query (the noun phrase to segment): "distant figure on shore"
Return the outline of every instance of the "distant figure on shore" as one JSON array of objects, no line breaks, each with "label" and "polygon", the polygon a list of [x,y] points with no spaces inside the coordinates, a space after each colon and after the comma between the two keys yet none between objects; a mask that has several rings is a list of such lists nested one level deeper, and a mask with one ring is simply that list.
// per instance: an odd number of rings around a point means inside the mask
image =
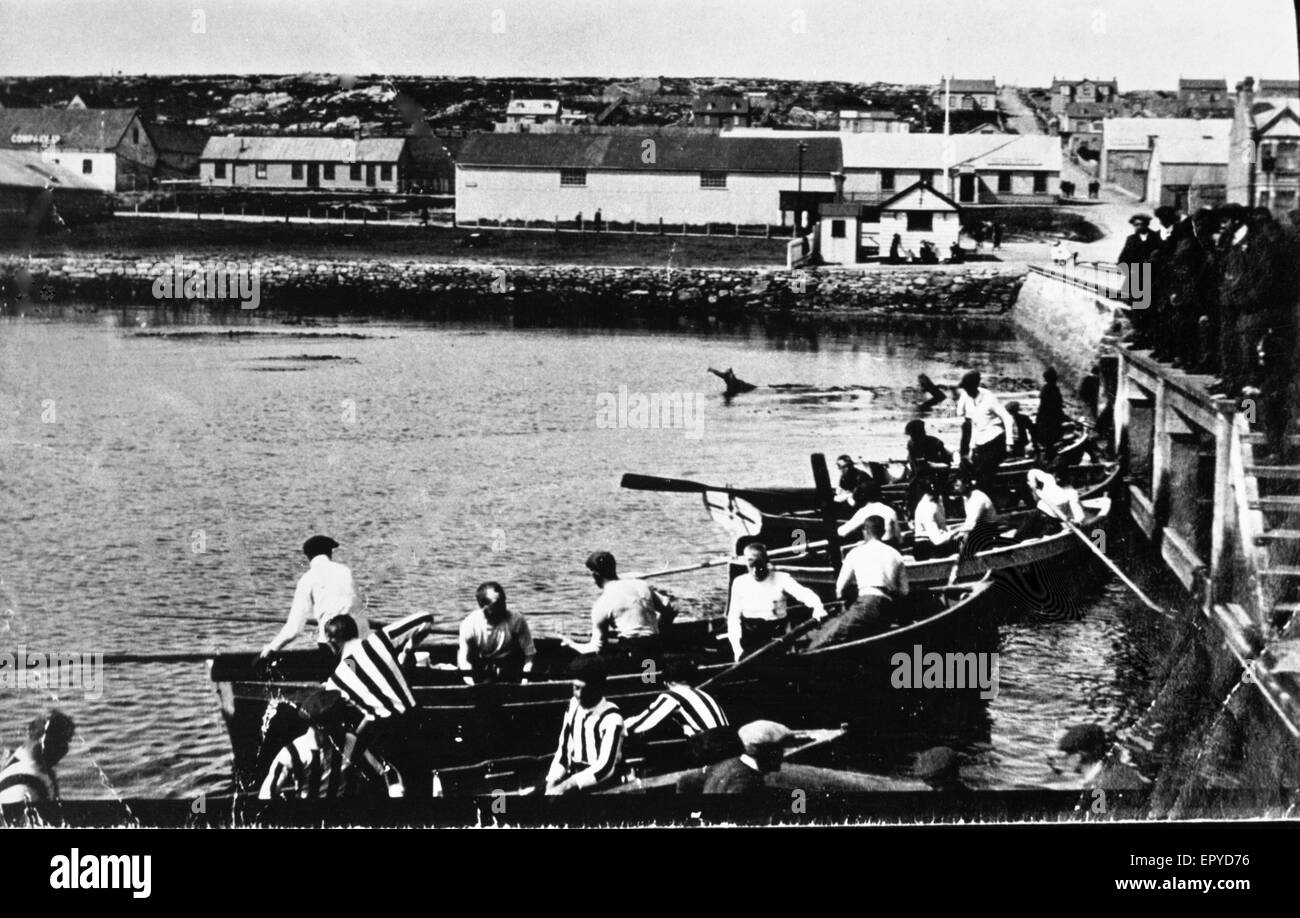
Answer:
[{"label": "distant figure on shore", "polygon": [[1099,196],[1100,182],[1094,178],[1088,184],[1088,195],[1090,199],[1097,199]]},{"label": "distant figure on shore", "polygon": [[595,213],[593,219],[594,228],[597,233],[601,232],[603,228],[603,219],[601,210],[598,208]]},{"label": "distant figure on shore", "polygon": [[888,259],[889,263],[896,264],[900,262],[902,246],[900,234],[895,233],[891,241]]},{"label": "distant figure on shore", "polygon": [[1003,226],[1000,221],[994,221],[992,228],[992,247],[994,251],[1000,251],[1002,246]]},{"label": "distant figure on shore", "polygon": [[938,264],[940,261],[937,248],[930,240],[924,240],[921,245],[920,258],[920,263],[925,264]]},{"label": "distant figure on shore", "polygon": [[964,255],[963,251],[958,243],[955,240],[950,247],[950,256],[948,260],[949,264],[961,264],[964,260]]},{"label": "distant figure on shore", "polygon": [[732,369],[728,368],[725,372],[709,367],[708,371],[721,379],[726,383],[725,398],[730,398],[738,394],[755,390],[756,386],[736,377]]}]

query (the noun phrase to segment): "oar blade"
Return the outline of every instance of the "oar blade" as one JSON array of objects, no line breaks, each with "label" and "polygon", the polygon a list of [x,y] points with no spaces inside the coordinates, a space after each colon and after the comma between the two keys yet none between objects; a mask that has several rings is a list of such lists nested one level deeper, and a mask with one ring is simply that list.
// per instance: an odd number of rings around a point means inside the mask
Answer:
[{"label": "oar blade", "polygon": [[627,489],[663,492],[696,493],[711,490],[709,486],[699,483],[681,479],[666,478],[632,473],[625,473],[620,482],[620,486]]}]

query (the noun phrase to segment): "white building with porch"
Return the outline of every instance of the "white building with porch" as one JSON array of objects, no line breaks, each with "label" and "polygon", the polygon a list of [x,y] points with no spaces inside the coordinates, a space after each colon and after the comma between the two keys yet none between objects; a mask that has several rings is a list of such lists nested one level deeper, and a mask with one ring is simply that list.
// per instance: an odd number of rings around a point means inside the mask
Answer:
[{"label": "white building with porch", "polygon": [[899,241],[900,255],[919,255],[924,242],[932,243],[940,259],[947,258],[960,233],[960,205],[930,185],[917,181],[876,206],[849,201],[821,205],[817,245],[821,260],[828,264],[856,264],[876,255],[888,255],[896,235]]}]

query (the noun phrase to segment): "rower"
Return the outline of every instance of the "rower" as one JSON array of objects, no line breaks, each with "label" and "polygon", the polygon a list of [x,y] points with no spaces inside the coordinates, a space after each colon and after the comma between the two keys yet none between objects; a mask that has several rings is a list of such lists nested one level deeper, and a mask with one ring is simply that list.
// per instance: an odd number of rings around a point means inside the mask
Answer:
[{"label": "rower", "polygon": [[997,511],[991,499],[984,489],[980,480],[973,475],[958,475],[954,483],[954,489],[957,496],[963,499],[965,515],[963,523],[954,536],[961,547],[962,558],[969,557],[975,553],[990,548],[997,537],[999,529]]},{"label": "rower", "polygon": [[727,636],[736,660],[768,644],[784,630],[787,618],[786,597],[790,597],[810,608],[815,619],[820,620],[828,617],[820,598],[814,591],[800,584],[787,574],[771,569],[766,546],[755,541],[745,548],[744,559],[748,571],[732,580],[727,620],[728,624]]},{"label": "rower", "polygon": [[309,560],[309,570],[299,579],[288,619],[278,634],[261,650],[260,657],[264,657],[283,648],[296,638],[306,622],[311,618],[318,623],[317,638],[319,644],[326,645],[325,626],[330,619],[341,614],[350,614],[361,633],[369,633],[370,628],[362,611],[350,568],[332,560],[332,551],[340,546],[329,536],[315,535],[303,542],[302,550]]},{"label": "rower", "polygon": [[1022,539],[1039,537],[1059,532],[1062,525],[1060,521],[1062,516],[1078,525],[1086,520],[1086,515],[1077,492],[1073,487],[1064,486],[1050,473],[1037,469],[1027,471],[1027,480],[1041,514],[1031,514],[1019,528],[1017,535]]},{"label": "rower", "polygon": [[965,373],[959,383],[959,393],[955,415],[964,419],[960,454],[964,464],[968,458],[972,473],[979,477],[994,473],[1013,446],[1015,423],[995,395],[980,385],[981,377],[978,372],[973,371]]},{"label": "rower", "polygon": [[836,584],[837,594],[846,606],[839,616],[815,633],[809,645],[809,650],[850,641],[883,631],[898,614],[897,604],[909,591],[906,569],[902,555],[881,540],[886,527],[882,518],[873,515],[867,518],[862,530],[864,541],[845,556]]},{"label": "rower", "polygon": [[914,477],[920,474],[930,465],[950,465],[952,461],[952,454],[938,437],[928,434],[923,419],[914,419],[905,426],[905,434],[907,438],[907,458],[911,473]]},{"label": "rower", "polygon": [[356,751],[356,737],[347,727],[347,704],[337,691],[318,689],[299,706],[299,714],[308,725],[307,730],[282,748],[277,754],[259,791],[259,798],[265,800],[289,798],[308,799],[335,799],[354,796],[360,791],[358,777],[383,782],[389,797],[396,798],[405,796],[401,775],[371,750]]},{"label": "rower", "polygon": [[505,589],[497,582],[486,582],[477,587],[476,598],[479,608],[464,619],[459,628],[457,663],[466,684],[473,685],[476,681],[489,682],[496,681],[525,682],[533,667],[536,651],[525,616],[507,609]]},{"label": "rower", "polygon": [[919,483],[920,496],[913,513],[914,546],[913,551],[916,560],[921,561],[949,556],[957,550],[957,544],[947,526],[947,521],[937,482],[928,477]]},{"label": "rower", "polygon": [[586,565],[601,593],[591,609],[592,633],[589,642],[579,644],[565,637],[560,639],[564,645],[581,655],[607,651],[612,632],[617,634],[618,640],[616,649],[620,656],[632,660],[657,660],[660,655],[660,631],[670,624],[677,611],[643,579],[619,579],[614,555],[606,551],[595,551],[587,558]]},{"label": "rower", "polygon": [[703,787],[703,794],[738,794],[762,792],[767,788],[765,776],[780,770],[784,755],[784,748],[791,738],[791,731],[783,725],[772,721],[758,720],[739,727],[738,734],[744,750],[741,755],[718,762],[706,769]]},{"label": "rower", "polygon": [[644,712],[627,720],[625,726],[629,737],[646,734],[670,719],[675,720],[685,736],[692,737],[705,731],[727,726],[728,720],[715,699],[703,690],[691,686],[698,674],[695,662],[687,656],[671,661],[665,667],[666,691],[659,695]]},{"label": "rower", "polygon": [[836,463],[840,473],[836,498],[837,501],[845,502],[851,499],[853,493],[858,486],[871,480],[871,476],[856,465],[851,457],[847,455],[842,455],[837,458]]},{"label": "rower", "polygon": [[899,546],[899,528],[897,511],[881,501],[882,493],[880,486],[872,480],[859,485],[853,494],[854,515],[837,529],[838,535],[842,538],[848,537],[862,528],[867,518],[871,516],[879,516],[885,523],[885,542],[895,548]]},{"label": "rower", "polygon": [[1036,440],[1034,422],[1028,417],[1020,413],[1020,403],[1016,400],[1009,400],[1006,405],[1007,414],[1012,418],[1014,431],[1008,453],[1011,458],[1024,458]]},{"label": "rower", "polygon": [[44,822],[39,807],[44,804],[58,804],[59,791],[55,767],[67,754],[75,729],[75,722],[69,717],[56,709],[31,721],[27,729],[27,741],[0,764],[0,824],[34,825]]},{"label": "rower", "polygon": [[624,732],[624,721],[616,705],[603,696],[607,677],[604,661],[595,654],[584,654],[575,659],[568,670],[573,680],[573,694],[563,722],[558,745],[546,778],[546,795],[558,795],[600,787],[616,781],[620,770]]}]

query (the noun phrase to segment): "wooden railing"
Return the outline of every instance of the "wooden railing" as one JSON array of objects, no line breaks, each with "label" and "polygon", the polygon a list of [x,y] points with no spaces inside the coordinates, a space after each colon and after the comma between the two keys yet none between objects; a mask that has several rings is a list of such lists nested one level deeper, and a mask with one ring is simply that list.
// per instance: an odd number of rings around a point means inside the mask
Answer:
[{"label": "wooden railing", "polygon": [[1088,263],[1071,265],[1031,265],[1029,270],[1092,292],[1109,299],[1121,302],[1124,283],[1124,274],[1118,265],[1109,263]]}]

